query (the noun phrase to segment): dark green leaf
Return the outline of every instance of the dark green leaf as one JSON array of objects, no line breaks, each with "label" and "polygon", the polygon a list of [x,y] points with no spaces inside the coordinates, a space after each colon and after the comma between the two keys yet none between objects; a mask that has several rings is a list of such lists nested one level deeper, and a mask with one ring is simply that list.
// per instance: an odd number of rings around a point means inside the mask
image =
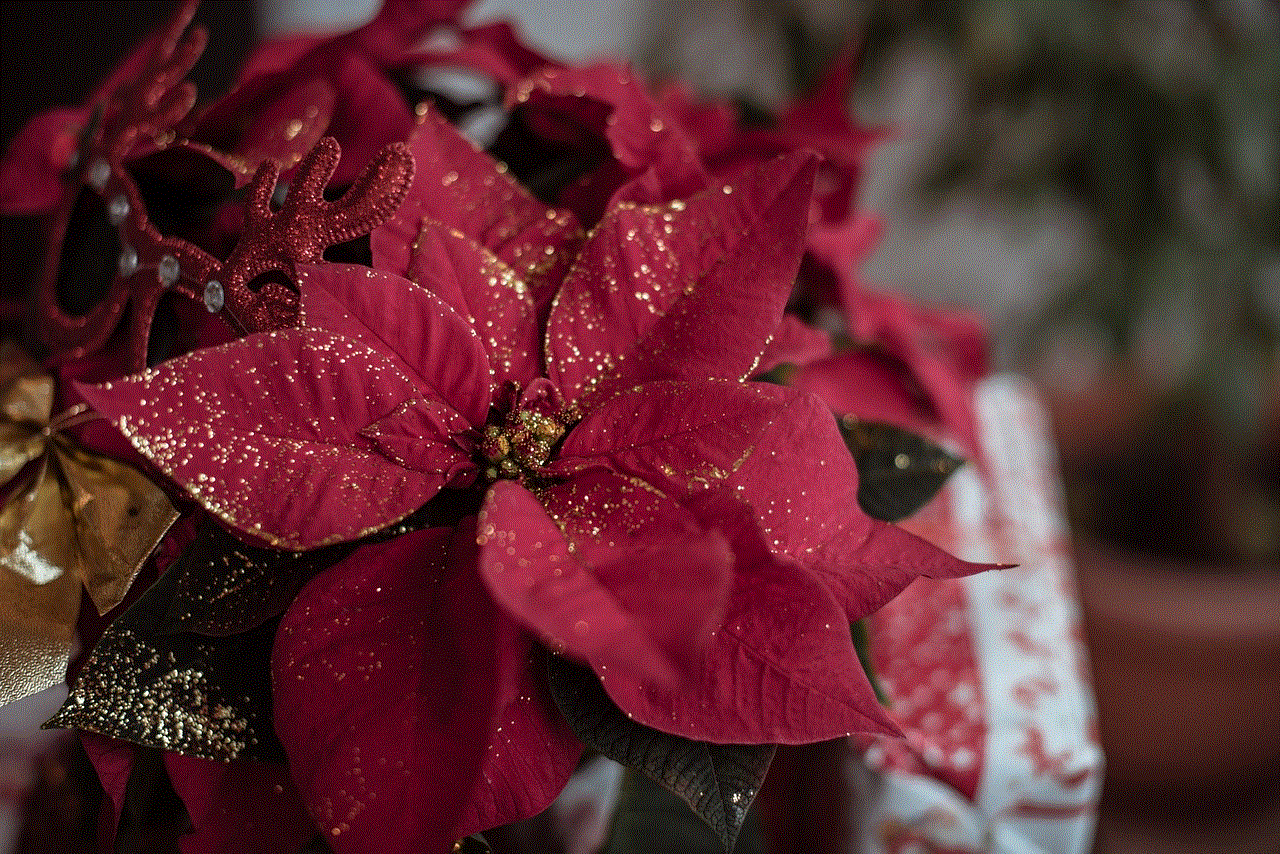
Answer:
[{"label": "dark green leaf", "polygon": [[894,522],[911,515],[935,496],[949,477],[965,461],[948,453],[935,444],[917,435],[888,424],[845,418],[838,420],[841,433],[855,460],[859,474],[858,500],[862,510],[872,517],[883,521]]},{"label": "dark green leaf", "polygon": [[352,546],[345,544],[304,552],[291,552],[247,545],[217,525],[208,525],[166,573],[173,583],[173,597],[158,626],[164,633],[191,632],[218,637],[234,635],[256,628],[283,612],[310,578],[351,552]]},{"label": "dark green leaf", "polygon": [[610,699],[590,669],[553,655],[549,667],[549,683],[554,699],[571,727],[587,746],[631,769],[635,769],[684,800],[714,833],[726,852],[732,850],[753,800],[763,782],[776,747],[772,745],[716,745],[663,733],[630,720]]},{"label": "dark green leaf", "polygon": [[[605,854],[719,854],[722,844],[707,825],[694,815],[683,800],[638,772],[628,771],[623,781]],[[735,854],[761,854],[763,845],[758,828],[750,813],[737,842]]]},{"label": "dark green leaf", "polygon": [[187,632],[167,633],[159,629],[176,596],[180,576],[170,570],[105,631],[82,668],[64,705],[44,727],[77,728],[119,738],[133,743],[202,758],[225,761],[237,759],[281,760],[284,754],[273,732],[269,659],[278,618],[271,618],[245,633],[224,637],[210,637]]}]

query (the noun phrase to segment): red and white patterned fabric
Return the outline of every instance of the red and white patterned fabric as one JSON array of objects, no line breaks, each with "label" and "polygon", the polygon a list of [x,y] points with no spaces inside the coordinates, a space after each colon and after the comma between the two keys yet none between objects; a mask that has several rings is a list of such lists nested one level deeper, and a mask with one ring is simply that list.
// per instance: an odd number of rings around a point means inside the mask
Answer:
[{"label": "red and white patterned fabric", "polygon": [[939,497],[904,525],[964,559],[986,562],[1017,562],[1015,568],[958,579],[920,579],[867,621],[871,655],[890,705],[908,735],[905,741],[878,740],[866,744],[849,766],[858,794],[858,846],[866,854],[970,854],[977,851],[1016,854],[1076,854],[1090,847],[1101,782],[1102,759],[1074,589],[1068,535],[1062,513],[1054,453],[1045,416],[1027,384],[1014,376],[996,376],[980,384],[973,398],[979,437],[989,462],[989,478],[969,465],[955,474]]}]

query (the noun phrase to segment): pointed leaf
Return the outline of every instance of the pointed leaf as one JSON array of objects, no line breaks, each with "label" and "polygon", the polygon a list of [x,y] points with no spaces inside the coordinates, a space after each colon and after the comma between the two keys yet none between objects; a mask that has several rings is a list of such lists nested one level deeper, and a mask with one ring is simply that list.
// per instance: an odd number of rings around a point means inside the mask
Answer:
[{"label": "pointed leaf", "polygon": [[859,473],[859,505],[873,518],[891,522],[900,520],[914,513],[935,496],[950,476],[963,462],[927,440],[888,424],[863,421],[846,417],[838,421],[841,434],[854,457]]},{"label": "pointed leaf", "polygon": [[459,232],[424,220],[414,246],[414,251],[407,277],[438,296],[468,321],[485,345],[493,372],[494,393],[510,379],[525,385],[540,375],[542,363],[540,321],[532,290],[516,271],[474,240]]},{"label": "pointed leaf", "polygon": [[571,212],[549,208],[535,199],[502,167],[458,133],[441,114],[428,107],[409,143],[415,162],[415,179],[408,196],[394,217],[371,233],[371,243],[375,267],[408,276],[413,264],[412,246],[425,223],[439,223],[476,241],[515,271],[533,290],[537,304],[544,305],[551,289],[558,285],[583,236],[576,219]]},{"label": "pointed leaf", "polygon": [[[479,520],[480,566],[485,582],[499,603],[552,646],[602,669],[619,669],[660,682],[671,682],[705,647],[709,629],[722,610],[733,558],[722,536],[705,533],[675,504],[650,501],[646,509],[653,517],[642,530],[631,533],[616,529],[594,541],[580,540],[572,546],[536,496],[514,481],[502,481],[491,487]],[[646,499],[615,479],[587,478],[552,491],[590,491],[595,502],[636,505]]]},{"label": "pointed leaf", "polygon": [[[563,785],[577,757],[556,758],[553,748],[535,749],[549,728],[502,730],[514,705],[523,723],[536,714],[522,677],[531,642],[492,602],[475,573],[475,530],[473,521],[457,529],[428,529],[360,548],[346,560],[317,577],[301,593],[282,621],[273,657],[277,709],[276,726],[309,807],[335,852],[448,852],[455,840],[488,826],[528,817],[503,813],[503,807],[546,806],[524,800],[542,795],[548,783]],[[485,775],[508,779],[520,795],[517,803],[497,796],[484,782]]]},{"label": "pointed leaf", "polygon": [[178,576],[166,572],[145,594],[107,628],[82,667],[64,705],[45,726],[87,730],[142,745],[225,762],[240,758],[280,759],[283,755],[271,725],[271,692],[268,659],[276,622],[269,621],[246,633],[217,639],[191,634],[165,634],[159,629],[178,589]]},{"label": "pointed leaf", "polygon": [[626,766],[635,769],[683,799],[712,830],[726,851],[731,851],[751,805],[762,784],[776,748],[772,745],[725,745],[685,739],[635,723],[612,702],[590,669],[556,656],[550,660],[549,681],[553,698],[578,736],[589,747]]},{"label": "pointed leaf", "polygon": [[592,400],[643,381],[663,379],[743,379],[756,370],[771,335],[778,329],[803,251],[815,162],[808,154],[779,158],[723,186],[674,203],[646,206],[623,204],[613,207],[590,236],[553,304],[546,334],[547,373],[569,399],[589,410]]},{"label": "pointed leaf", "polygon": [[[914,535],[867,517],[857,506],[858,472],[829,410],[815,397],[763,383],[751,383],[736,395],[745,401],[756,395],[760,404],[737,404],[741,425],[727,419],[713,429],[690,432],[671,441],[631,450],[626,430],[614,427],[621,439],[617,451],[607,451],[604,438],[592,446],[618,472],[640,477],[668,494],[684,496],[715,486],[727,487],[754,509],[775,554],[791,558],[816,573],[848,612],[847,623],[879,608],[919,575],[942,576],[962,575],[988,568],[959,560]],[[641,425],[648,423],[634,403],[645,400],[639,388],[600,408],[600,422],[607,423],[631,405]],[[691,415],[728,398],[717,399],[703,384],[691,384],[682,404]],[[591,416],[580,423],[565,441],[563,453],[578,453],[577,431],[597,423]],[[672,421],[670,413],[658,424]],[[612,432],[596,430],[603,438]]]},{"label": "pointed leaf", "polygon": [[[681,798],[642,774],[633,771],[624,776],[619,802],[613,817],[608,842],[600,854],[632,854],[639,851],[657,850],[667,854],[724,854],[723,845],[712,830],[695,814]],[[754,813],[749,813],[735,848],[736,854],[761,854],[764,850]]]},{"label": "pointed leaf", "polygon": [[787,558],[773,556],[749,509],[724,489],[695,498],[689,505],[702,523],[726,536],[735,553],[735,574],[728,607],[702,659],[681,685],[671,687],[635,679],[629,672],[612,668],[596,671],[610,697],[633,720],[656,729],[690,739],[733,744],[798,744],[834,738],[857,732],[898,735],[897,728],[881,708],[859,662],[842,608],[816,575]]},{"label": "pointed leaf", "polygon": [[[98,386],[74,385],[86,401],[115,424],[144,456],[230,527],[277,547],[300,550],[357,538],[398,521],[436,494],[446,480],[446,473],[409,470],[387,458],[360,432],[419,394],[417,386],[388,357],[349,338],[314,329],[297,329],[255,335],[171,360],[140,374]],[[430,437],[447,444],[448,436]]]},{"label": "pointed leaf", "polygon": [[297,273],[306,326],[333,331],[372,347],[395,361],[398,368],[418,385],[422,397],[436,397],[464,416],[456,431],[483,424],[488,414],[490,377],[489,362],[480,339],[459,315],[433,294],[400,277],[354,265],[325,264],[321,265],[298,265]]}]

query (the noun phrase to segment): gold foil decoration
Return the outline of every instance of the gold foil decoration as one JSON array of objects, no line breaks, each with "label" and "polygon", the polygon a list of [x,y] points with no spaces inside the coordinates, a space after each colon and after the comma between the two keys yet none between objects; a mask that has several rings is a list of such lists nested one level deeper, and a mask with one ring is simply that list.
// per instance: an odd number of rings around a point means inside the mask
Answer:
[{"label": "gold foil decoration", "polygon": [[[0,511],[0,706],[62,681],[72,648],[82,584],[101,614],[119,604],[145,560],[178,515],[161,490],[133,468],[83,449],[62,432],[84,414],[81,406],[52,419],[54,381],[11,341],[0,342],[0,488],[6,496]],[[33,477],[17,485],[11,481],[35,460]]]}]

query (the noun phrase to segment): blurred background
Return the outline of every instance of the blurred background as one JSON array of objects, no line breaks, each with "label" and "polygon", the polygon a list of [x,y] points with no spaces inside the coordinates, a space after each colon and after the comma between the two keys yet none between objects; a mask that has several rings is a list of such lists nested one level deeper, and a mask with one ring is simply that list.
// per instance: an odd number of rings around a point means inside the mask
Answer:
[{"label": "blurred background", "polygon": [[[818,0],[712,0],[688,4],[645,0],[481,0],[468,15],[473,22],[512,18],[536,48],[560,57],[626,56],[653,76],[679,76],[704,93],[733,97],[748,107],[775,108],[809,85],[840,50],[853,47],[858,57],[850,105],[861,122],[893,129],[870,160],[860,205],[884,219],[884,238],[863,272],[866,281],[936,303],[978,307],[990,320],[997,368],[1023,371],[1038,382],[1053,419],[1077,550],[1082,608],[1099,697],[1101,736],[1110,762],[1096,851],[1277,851],[1280,840],[1280,149],[1280,12],[1273,2],[826,2]],[[51,105],[78,103],[123,50],[167,14],[168,3],[4,3],[0,8],[0,142],[6,144],[30,117]],[[215,35],[193,77],[203,93],[225,92],[244,53],[258,37],[355,25],[371,16],[377,2],[265,0],[255,3],[206,2],[198,15]],[[12,296],[38,261],[38,230],[6,221],[3,237],[4,292]]]}]

